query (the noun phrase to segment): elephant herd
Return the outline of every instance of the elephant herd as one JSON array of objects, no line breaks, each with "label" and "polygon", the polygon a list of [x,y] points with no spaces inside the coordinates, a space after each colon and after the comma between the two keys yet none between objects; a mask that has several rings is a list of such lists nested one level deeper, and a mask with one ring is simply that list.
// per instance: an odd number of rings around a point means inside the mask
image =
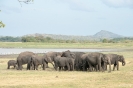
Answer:
[{"label": "elephant herd", "polygon": [[17,70],[22,70],[23,68],[23,66],[21,65],[27,64],[27,70],[38,70],[38,66],[41,65],[41,67],[44,71],[48,66],[48,63],[50,63],[52,64],[54,69],[57,70],[59,69],[60,72],[62,70],[67,71],[91,71],[103,71],[107,70],[107,65],[109,65],[109,72],[111,72],[111,65],[115,65],[113,67],[113,72],[117,66],[117,70],[119,70],[119,62],[122,62],[122,66],[124,66],[126,63],[124,57],[122,55],[112,54],[105,54],[97,52],[91,52],[87,53],[83,52],[72,52],[69,50],[66,51],[62,52],[49,52],[45,53],[41,56],[32,52],[26,51],[19,54],[16,60],[9,60],[7,64],[8,64],[8,68],[9,70],[10,66],[14,66],[15,69],[15,66]]}]

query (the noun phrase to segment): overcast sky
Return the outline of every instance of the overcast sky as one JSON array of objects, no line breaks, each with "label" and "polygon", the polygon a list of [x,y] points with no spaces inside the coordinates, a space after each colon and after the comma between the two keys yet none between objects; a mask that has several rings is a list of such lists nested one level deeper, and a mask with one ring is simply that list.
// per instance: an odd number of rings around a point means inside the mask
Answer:
[{"label": "overcast sky", "polygon": [[5,28],[0,28],[0,36],[20,36],[28,34],[38,33],[45,34],[52,34],[73,35],[82,35],[84,36],[89,35],[93,35],[98,32],[102,30],[104,30],[112,32],[120,35],[127,36],[133,36],[133,0],[34,0],[34,3],[30,4],[26,4],[22,3],[22,8],[18,0],[0,0],[0,11],[1,9],[0,16],[0,21],[1,21],[6,24]]}]

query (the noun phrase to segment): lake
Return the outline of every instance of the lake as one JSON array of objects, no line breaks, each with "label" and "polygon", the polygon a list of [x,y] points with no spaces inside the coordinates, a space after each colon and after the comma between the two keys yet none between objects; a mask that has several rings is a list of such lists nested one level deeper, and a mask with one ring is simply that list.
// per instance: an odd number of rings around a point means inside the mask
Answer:
[{"label": "lake", "polygon": [[50,51],[52,51],[55,52],[53,51],[60,52],[64,51],[69,50],[73,52],[105,52],[114,51],[118,51],[118,49],[33,49],[19,48],[0,48],[0,55],[4,55],[13,54],[18,54],[25,51],[30,51],[36,53],[46,53]]}]

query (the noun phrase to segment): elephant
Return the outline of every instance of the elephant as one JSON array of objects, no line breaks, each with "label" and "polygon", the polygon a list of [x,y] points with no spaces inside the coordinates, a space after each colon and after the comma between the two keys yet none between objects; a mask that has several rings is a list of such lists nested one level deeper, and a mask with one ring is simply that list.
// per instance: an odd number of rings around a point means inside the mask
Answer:
[{"label": "elephant", "polygon": [[[71,52],[68,50],[63,52],[62,53],[61,57],[65,57],[72,58],[74,59],[73,66],[74,68],[71,68],[71,70],[72,70],[76,67],[74,67],[74,64],[76,56],[73,52]],[[65,69],[67,69],[66,67]]]},{"label": "elephant", "polygon": [[[123,55],[111,54],[105,54],[108,59],[109,60],[110,60],[112,66],[113,63],[114,67],[113,65],[113,70],[114,72],[115,68],[117,64],[117,70],[119,70],[119,62],[122,62],[122,66],[125,66],[126,62],[125,61],[125,57],[124,59]],[[107,70],[107,66],[106,64],[106,68]],[[107,62],[107,64],[108,64],[108,63]]]},{"label": "elephant", "polygon": [[48,67],[48,63],[50,63],[54,66],[55,65],[51,62],[53,62],[55,57],[63,55],[62,54],[62,52],[54,52],[50,51],[52,52],[48,52],[45,54],[43,55],[45,56],[47,60],[46,59],[47,63],[46,61],[46,67]]},{"label": "elephant", "polygon": [[27,64],[27,70],[30,70],[30,68],[32,60],[32,55],[35,55],[35,53],[27,51],[23,52],[22,52],[18,55],[17,60],[18,70],[22,70],[22,65]]},{"label": "elephant", "polygon": [[[92,71],[92,67],[94,67],[96,70],[97,71],[98,69],[100,72],[103,67],[103,72],[105,67],[104,68],[105,64],[106,63],[111,63],[108,61],[108,57],[107,59],[104,54],[96,52],[91,52],[93,53],[87,53],[82,55],[81,57],[83,61],[83,70],[85,70],[86,64],[86,63],[90,66],[88,66],[90,70],[91,71]],[[111,70],[108,71],[111,72]],[[110,64],[110,66],[111,66],[111,65]],[[102,67],[102,68],[101,69],[101,67]]]},{"label": "elephant", "polygon": [[[55,68],[57,70],[58,67],[59,67],[59,72],[61,70],[61,68],[65,67],[65,70],[68,70],[69,71],[71,70],[73,71],[74,70],[74,58],[70,58],[70,57],[60,57],[60,56],[57,56],[56,58],[54,58]],[[67,68],[67,69],[66,69]]]},{"label": "elephant", "polygon": [[62,57],[72,57],[74,54],[75,56],[74,66],[75,70],[79,71],[77,70],[83,70],[82,67],[82,61],[81,56],[86,53],[82,52],[72,52],[68,50],[66,52],[65,50],[62,54]]},{"label": "elephant", "polygon": [[69,57],[69,58],[73,57],[74,53],[73,53],[68,50],[63,52],[62,53],[61,57]]},{"label": "elephant", "polygon": [[83,69],[82,61],[81,56],[86,53],[83,52],[71,52],[75,54],[75,63],[74,61],[75,65],[74,66],[76,71],[82,71]]},{"label": "elephant", "polygon": [[47,56],[44,52],[44,55],[43,56],[33,55],[32,56],[32,60],[31,64],[35,65],[34,66],[34,71],[35,69],[38,70],[38,65],[42,65],[44,71],[48,63],[51,63],[55,69],[53,62],[54,61],[50,59],[52,58],[48,57]]},{"label": "elephant", "polygon": [[38,66],[41,65],[43,69],[44,70],[45,70],[46,64],[46,62],[44,56],[32,55],[32,62],[31,63],[33,66],[34,71],[35,69],[38,70]]},{"label": "elephant", "polygon": [[7,69],[10,69],[10,66],[14,66],[15,69],[17,66],[17,61],[15,60],[10,60],[7,62],[8,66]]}]

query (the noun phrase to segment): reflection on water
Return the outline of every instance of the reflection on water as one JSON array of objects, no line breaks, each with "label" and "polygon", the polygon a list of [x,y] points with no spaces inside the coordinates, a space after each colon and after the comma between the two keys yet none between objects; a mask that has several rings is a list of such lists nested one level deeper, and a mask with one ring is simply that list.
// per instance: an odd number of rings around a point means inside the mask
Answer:
[{"label": "reflection on water", "polygon": [[119,49],[24,49],[20,48],[22,49],[18,48],[0,48],[0,55],[14,54],[18,54],[25,51],[30,51],[36,53],[45,53],[51,51],[55,52],[53,51],[60,52],[64,51],[69,50],[73,52],[105,52],[112,51],[116,51]]}]

